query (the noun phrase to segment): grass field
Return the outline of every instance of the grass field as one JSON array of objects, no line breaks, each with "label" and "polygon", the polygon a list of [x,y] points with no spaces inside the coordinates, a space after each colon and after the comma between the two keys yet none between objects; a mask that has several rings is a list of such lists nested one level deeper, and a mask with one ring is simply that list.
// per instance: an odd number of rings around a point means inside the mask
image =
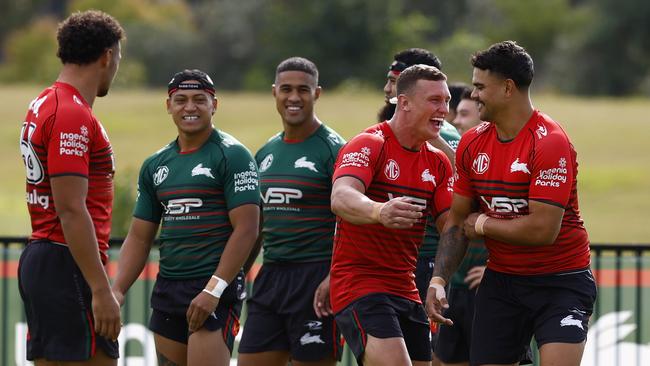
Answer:
[{"label": "grass field", "polygon": [[[572,97],[534,96],[535,106],[561,122],[570,135],[578,152],[580,205],[592,242],[623,243],[650,243],[650,141],[650,124],[647,116],[650,109],[650,99],[581,99]],[[109,132],[116,157],[117,175],[134,175],[144,158],[174,138],[176,134],[173,124],[164,107],[165,92],[161,90],[149,91],[115,90],[109,97],[97,99],[94,111]],[[30,232],[24,196],[24,169],[21,162],[18,141],[20,126],[28,104],[41,89],[34,87],[2,87],[0,89],[0,110],[2,114],[0,153],[0,235],[26,235]],[[219,107],[214,119],[215,126],[234,135],[254,152],[273,134],[282,127],[270,93],[262,94],[218,93]],[[379,93],[342,93],[330,94],[323,92],[316,108],[319,117],[347,139],[372,123],[383,98]]]}]

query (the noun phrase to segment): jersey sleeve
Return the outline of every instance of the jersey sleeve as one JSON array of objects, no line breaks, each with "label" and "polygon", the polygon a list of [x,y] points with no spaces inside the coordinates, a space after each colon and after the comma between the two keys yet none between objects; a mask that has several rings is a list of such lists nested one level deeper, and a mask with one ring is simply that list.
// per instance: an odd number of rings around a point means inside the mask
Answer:
[{"label": "jersey sleeve", "polygon": [[564,208],[568,203],[573,185],[574,176],[574,158],[569,140],[561,130],[557,130],[537,142],[534,152],[529,191],[529,199],[549,203]]},{"label": "jersey sleeve", "polygon": [[133,216],[140,219],[156,223],[159,224],[162,216],[162,206],[157,198],[153,181],[153,172],[150,168],[150,159],[147,159],[141,167],[138,179],[137,193]]},{"label": "jersey sleeve", "polygon": [[59,111],[51,127],[49,140],[47,146],[47,160],[48,170],[50,177],[54,177],[64,175],[75,175],[84,177],[88,177],[89,172],[90,148],[95,140],[102,137],[99,125],[93,122],[94,120],[89,113],[80,106],[76,107],[68,107]]},{"label": "jersey sleeve", "polygon": [[456,193],[466,197],[471,197],[473,194],[470,177],[471,161],[468,141],[469,139],[468,132],[461,137],[456,153],[456,160],[455,164],[456,168],[456,175],[452,178],[453,186],[453,193]]},{"label": "jersey sleeve", "polygon": [[434,190],[433,203],[431,210],[432,217],[436,218],[450,208],[452,199],[453,185],[454,180],[452,167],[450,161],[442,152],[438,152],[437,156],[440,161],[437,174],[436,186]]},{"label": "jersey sleeve", "polygon": [[226,153],[224,177],[224,193],[227,209],[231,210],[239,206],[246,204],[260,204],[260,191],[258,167],[254,159],[248,149],[241,145],[234,145],[227,148]]},{"label": "jersey sleeve", "polygon": [[367,190],[376,171],[376,167],[383,145],[383,138],[374,134],[366,133],[362,133],[343,146],[339,152],[332,179],[333,182],[340,177],[347,176],[351,176],[360,180],[364,185]]},{"label": "jersey sleeve", "polygon": [[332,178],[336,162],[338,155],[345,143],[345,141],[341,136],[336,135],[337,138],[335,143],[332,143],[332,145],[329,149],[331,152],[326,158],[325,162],[327,175]]}]

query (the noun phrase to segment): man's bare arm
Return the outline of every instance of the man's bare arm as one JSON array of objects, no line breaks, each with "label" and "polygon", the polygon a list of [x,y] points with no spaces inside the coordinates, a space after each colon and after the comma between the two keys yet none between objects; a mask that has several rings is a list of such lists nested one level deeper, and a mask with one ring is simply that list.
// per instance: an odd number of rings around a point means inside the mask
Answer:
[{"label": "man's bare arm", "polygon": [[86,200],[88,189],[88,178],[76,176],[61,176],[51,178],[51,188],[56,209],[69,250],[75,262],[81,271],[92,292],[92,308],[96,332],[100,335],[110,339],[117,339],[121,328],[121,321],[119,305],[111,290],[108,278],[101,261],[94,226],[86,205]]},{"label": "man's bare arm", "polygon": [[458,194],[454,194],[450,211],[447,217],[436,254],[433,275],[435,277],[441,277],[447,283],[460,264],[466,252],[468,244],[468,239],[463,230],[463,225],[466,218],[470,213],[472,209],[472,199]]},{"label": "man's bare arm", "polygon": [[158,228],[158,224],[133,217],[130,228],[126,238],[120,250],[117,274],[112,288],[115,296],[119,303],[123,304],[125,294],[140,274],[145,266],[150,251]]},{"label": "man's bare arm", "polygon": [[353,224],[357,225],[378,223],[390,228],[408,228],[413,226],[423,215],[422,211],[425,207],[410,202],[410,198],[404,197],[397,197],[385,202],[377,202],[372,200],[365,195],[365,188],[361,181],[353,177],[345,176],[337,179],[333,185],[331,199],[331,209],[336,215]]}]

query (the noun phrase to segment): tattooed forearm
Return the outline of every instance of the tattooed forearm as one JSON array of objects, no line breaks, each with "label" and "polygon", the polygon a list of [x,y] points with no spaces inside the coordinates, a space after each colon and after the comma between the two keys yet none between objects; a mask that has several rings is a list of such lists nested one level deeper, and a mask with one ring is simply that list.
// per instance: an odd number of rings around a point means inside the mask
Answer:
[{"label": "tattooed forearm", "polygon": [[435,262],[433,276],[438,276],[443,278],[448,284],[451,277],[460,264],[464,257],[468,246],[468,239],[465,235],[461,227],[457,226],[452,226],[442,234],[435,258]]}]

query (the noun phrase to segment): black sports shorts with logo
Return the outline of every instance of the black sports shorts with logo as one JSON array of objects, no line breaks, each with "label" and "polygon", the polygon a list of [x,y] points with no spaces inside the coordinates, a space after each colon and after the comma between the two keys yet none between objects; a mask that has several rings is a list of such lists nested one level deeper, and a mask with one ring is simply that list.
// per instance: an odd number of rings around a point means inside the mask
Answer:
[{"label": "black sports shorts with logo", "polygon": [[247,301],[248,311],[241,341],[238,349],[239,353],[257,353],[269,351],[288,351],[294,361],[311,362],[332,358],[340,360],[342,347],[340,334],[332,316],[317,318],[313,308],[313,299],[316,289],[329,273],[330,261],[304,263],[264,263],[255,281],[251,298]]},{"label": "black sports shorts with logo", "polygon": [[[588,329],[588,322],[592,312],[597,293],[597,289],[591,270],[587,268],[568,272],[540,275],[512,275],[486,269],[485,273],[475,299],[475,315],[472,332],[470,356],[471,365],[495,363],[513,363],[519,360],[533,334],[539,347],[551,342],[568,343],[580,343],[586,340]],[[499,333],[499,337],[493,336],[496,329]]]},{"label": "black sports shorts with logo", "polygon": [[73,258],[67,246],[44,240],[37,240],[29,243],[21,254],[18,271],[19,289],[24,305],[28,327],[26,356],[28,360],[45,358],[51,361],[69,362],[74,361],[86,361],[95,355],[98,349],[102,350],[110,357],[116,359],[120,356],[118,343],[97,335],[94,328],[94,318],[92,312],[92,292]]},{"label": "black sports shorts with logo", "polygon": [[355,300],[344,309],[335,315],[336,321],[346,341],[356,358],[358,364],[362,365],[368,335],[378,338],[385,338],[400,337],[404,339],[410,359],[416,361],[432,361],[431,343],[429,338],[430,330],[429,322],[422,304],[394,295],[383,293],[373,293]]},{"label": "black sports shorts with logo", "polygon": [[[416,284],[422,304],[426,304],[426,298],[431,278],[432,278],[435,259],[434,257],[419,257],[417,261],[415,273],[415,280]],[[435,351],[435,347],[439,333],[439,326],[435,323],[430,323],[431,339],[431,343],[432,351]]]},{"label": "black sports shorts with logo", "polygon": [[[186,316],[187,310],[192,300],[204,289],[210,278],[173,280],[161,277],[159,273],[151,297],[152,312],[148,328],[155,333],[172,340],[187,344],[190,334]],[[232,354],[233,347],[235,338],[239,331],[239,318],[245,293],[244,273],[240,272],[224,291],[215,310],[204,322],[203,328],[209,331],[221,330],[225,343]]]}]

